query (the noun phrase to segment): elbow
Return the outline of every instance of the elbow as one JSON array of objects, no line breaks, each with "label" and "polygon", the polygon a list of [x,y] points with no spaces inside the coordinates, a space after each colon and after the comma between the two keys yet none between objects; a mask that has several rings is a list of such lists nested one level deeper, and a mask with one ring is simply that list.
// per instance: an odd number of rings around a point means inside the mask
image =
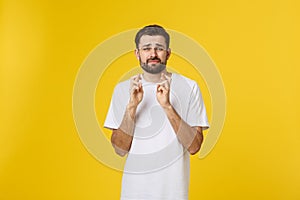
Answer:
[{"label": "elbow", "polygon": [[116,147],[115,150],[116,154],[117,154],[122,157],[124,157],[127,153],[127,152],[122,150],[118,150]]},{"label": "elbow", "polygon": [[192,155],[193,155],[199,152],[201,148],[203,140],[203,137],[202,132],[201,134],[197,134],[197,135],[194,140],[193,142],[188,149],[189,153]]},{"label": "elbow", "polygon": [[124,157],[128,152],[122,149],[112,142],[112,145],[114,149],[116,154],[122,157]]},{"label": "elbow", "polygon": [[188,150],[191,155],[195,155],[198,151],[199,152],[201,145],[197,145],[197,146],[191,148],[191,146]]}]

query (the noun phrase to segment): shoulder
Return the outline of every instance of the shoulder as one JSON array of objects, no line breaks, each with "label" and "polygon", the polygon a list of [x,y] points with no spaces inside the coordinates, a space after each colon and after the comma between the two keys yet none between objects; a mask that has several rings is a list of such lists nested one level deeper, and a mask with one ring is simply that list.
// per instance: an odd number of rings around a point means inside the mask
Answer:
[{"label": "shoulder", "polygon": [[114,88],[113,92],[113,96],[118,97],[123,97],[125,98],[129,93],[130,84],[130,80],[126,80],[126,81],[119,82]]},{"label": "shoulder", "polygon": [[191,89],[196,88],[194,87],[198,87],[198,85],[196,81],[191,79],[187,77],[176,73],[172,73],[172,80],[174,83],[175,84],[182,87],[186,86]]},{"label": "shoulder", "polygon": [[128,90],[130,86],[130,80],[126,80],[121,82],[120,82],[116,85],[114,90],[117,91],[121,91],[125,89],[126,90]]}]

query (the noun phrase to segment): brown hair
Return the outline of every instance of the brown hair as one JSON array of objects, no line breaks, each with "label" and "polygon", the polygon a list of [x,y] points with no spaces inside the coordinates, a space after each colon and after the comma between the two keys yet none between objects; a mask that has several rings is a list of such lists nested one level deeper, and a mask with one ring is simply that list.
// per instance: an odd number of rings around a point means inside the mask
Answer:
[{"label": "brown hair", "polygon": [[136,47],[137,49],[140,41],[140,38],[144,35],[148,35],[153,36],[160,35],[164,37],[166,42],[167,48],[169,48],[170,38],[169,34],[167,33],[163,27],[155,24],[151,25],[149,25],[144,27],[140,30],[137,33],[135,37],[135,41]]}]

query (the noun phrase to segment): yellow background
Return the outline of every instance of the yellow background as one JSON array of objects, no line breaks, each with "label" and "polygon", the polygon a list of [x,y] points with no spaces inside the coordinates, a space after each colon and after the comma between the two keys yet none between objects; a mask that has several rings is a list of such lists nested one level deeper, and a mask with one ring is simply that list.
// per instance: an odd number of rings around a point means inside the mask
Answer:
[{"label": "yellow background", "polygon": [[[206,49],[215,62],[222,76],[227,96],[227,112],[224,129],[217,144],[209,156],[201,160],[197,156],[191,157],[190,199],[300,199],[300,138],[298,129],[300,109],[299,100],[299,44],[300,5],[298,0],[264,1],[254,0],[205,1],[96,1],[27,1],[1,0],[0,5],[0,131],[0,199],[118,199],[120,190],[121,172],[113,170],[97,161],[83,146],[78,136],[72,114],[72,95],[75,78],[81,64],[94,47],[111,36],[127,30],[158,22],[167,28],[179,31],[193,38]],[[185,62],[175,55],[170,60],[172,67]],[[117,60],[114,64],[125,64],[126,59],[137,62],[127,54],[125,59]],[[209,107],[209,95],[203,83],[204,96]],[[98,91],[96,100],[102,99]]]}]

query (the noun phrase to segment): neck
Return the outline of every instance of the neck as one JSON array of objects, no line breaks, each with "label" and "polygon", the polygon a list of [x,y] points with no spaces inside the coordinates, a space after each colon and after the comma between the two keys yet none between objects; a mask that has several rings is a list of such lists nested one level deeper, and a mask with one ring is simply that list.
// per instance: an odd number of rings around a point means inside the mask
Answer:
[{"label": "neck", "polygon": [[151,82],[156,83],[161,82],[161,74],[163,73],[167,75],[169,75],[169,72],[165,71],[167,70],[165,69],[161,72],[156,74],[152,74],[144,71],[143,73],[143,77],[147,82]]}]

